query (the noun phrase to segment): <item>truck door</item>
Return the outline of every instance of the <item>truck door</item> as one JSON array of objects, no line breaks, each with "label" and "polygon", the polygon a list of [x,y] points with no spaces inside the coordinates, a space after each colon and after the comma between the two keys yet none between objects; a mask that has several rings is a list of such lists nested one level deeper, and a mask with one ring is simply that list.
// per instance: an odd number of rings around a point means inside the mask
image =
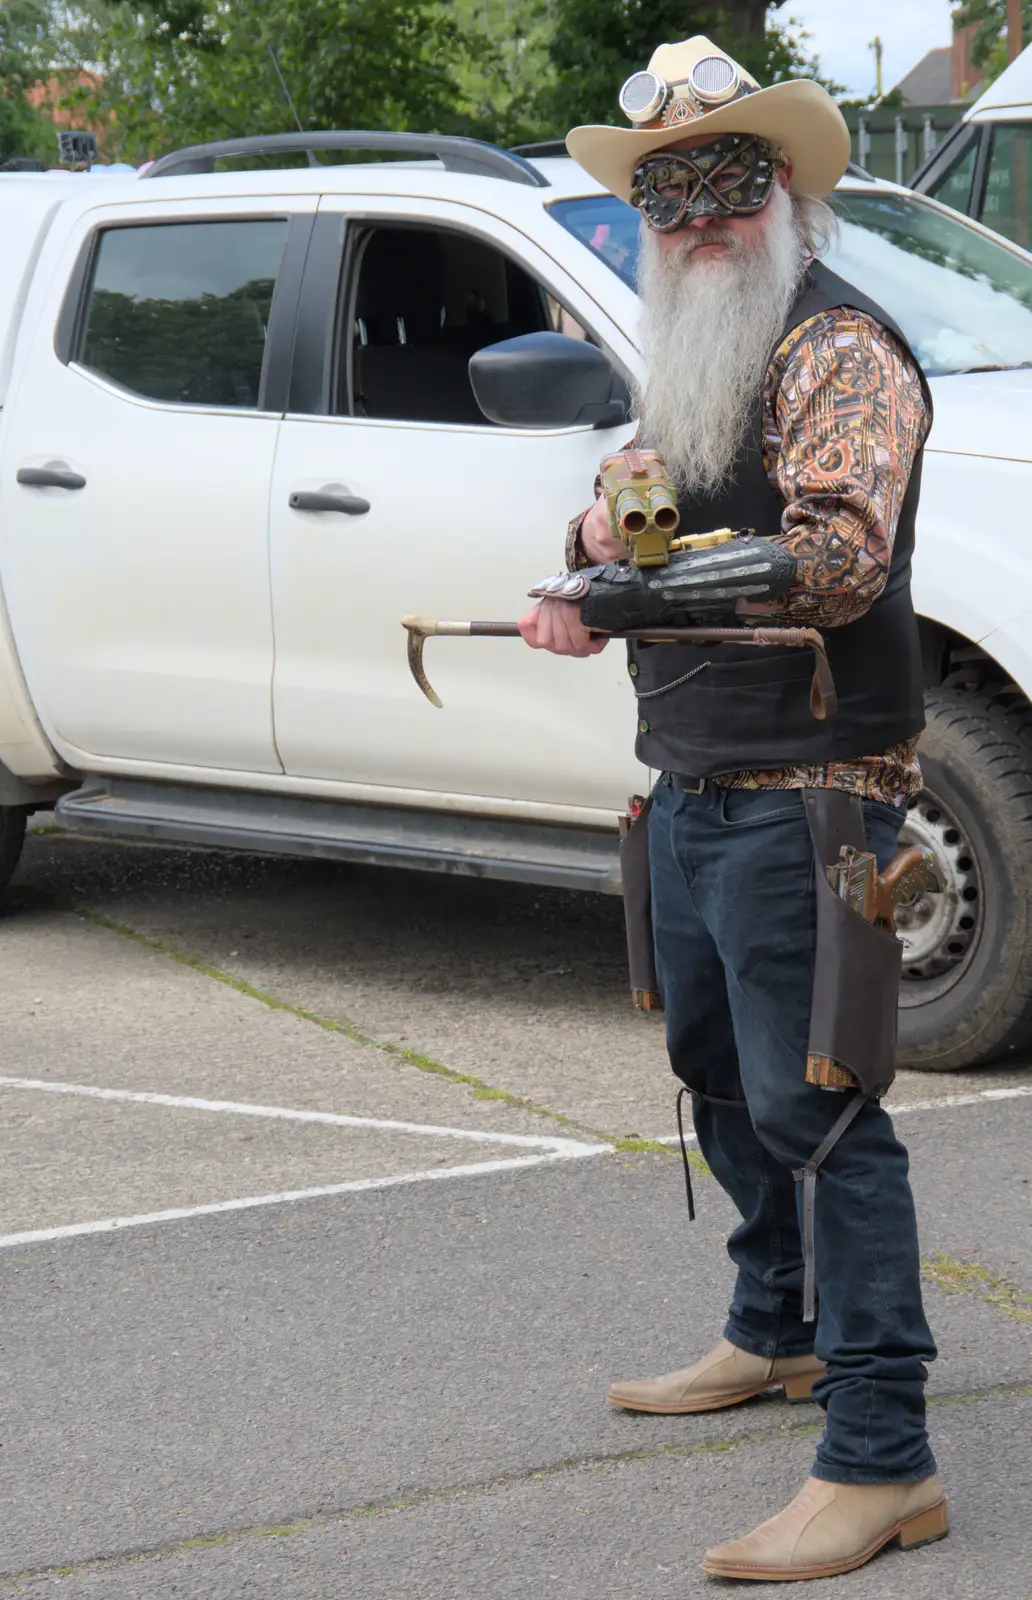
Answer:
[{"label": "truck door", "polygon": [[[634,425],[537,430],[492,426],[478,409],[469,381],[468,359],[475,349],[517,334],[551,327],[596,339],[627,368],[636,357],[627,340],[596,304],[524,234],[478,209],[442,202],[325,196],[321,203],[295,345],[295,387],[278,442],[271,517],[276,640],[275,698],[277,742],[288,774],[338,782],[376,799],[449,795],[616,810],[646,777],[631,753],[635,713],[623,650],[615,646],[591,660],[563,660],[530,651],[519,641],[445,640],[428,643],[425,663],[445,709],[431,708],[408,674],[401,615],[514,618],[528,607],[528,586],[563,565],[567,521],[590,501],[600,458],[630,438]],[[367,506],[349,513],[295,500],[315,493]]]},{"label": "truck door", "polygon": [[130,762],[194,769],[280,772],[271,713],[273,638],[268,573],[268,497],[282,398],[277,409],[273,355],[277,322],[294,319],[289,299],[290,262],[306,245],[316,198],[162,202],[159,181],[145,202],[97,207],[74,226],[6,409],[0,475],[0,571],[26,678],[48,735],[73,764],[88,768]]}]

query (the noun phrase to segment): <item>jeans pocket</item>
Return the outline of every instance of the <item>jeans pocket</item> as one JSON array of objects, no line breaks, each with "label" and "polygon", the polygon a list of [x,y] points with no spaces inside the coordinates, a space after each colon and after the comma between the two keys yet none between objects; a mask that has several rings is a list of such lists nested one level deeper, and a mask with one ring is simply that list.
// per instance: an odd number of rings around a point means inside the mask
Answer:
[{"label": "jeans pocket", "polygon": [[873,851],[877,857],[880,870],[884,871],[901,847],[899,839],[900,830],[906,819],[906,811],[903,807],[898,810],[882,801],[864,800],[863,805],[866,838],[868,849]]},{"label": "jeans pocket", "polygon": [[720,817],[724,824],[736,829],[760,826],[791,818],[804,822],[801,791],[768,788],[750,789],[721,788]]},{"label": "jeans pocket", "polygon": [[898,828],[902,826],[907,814],[905,806],[897,807],[887,802],[875,799],[865,798],[862,803],[865,816],[872,819],[891,823]]}]

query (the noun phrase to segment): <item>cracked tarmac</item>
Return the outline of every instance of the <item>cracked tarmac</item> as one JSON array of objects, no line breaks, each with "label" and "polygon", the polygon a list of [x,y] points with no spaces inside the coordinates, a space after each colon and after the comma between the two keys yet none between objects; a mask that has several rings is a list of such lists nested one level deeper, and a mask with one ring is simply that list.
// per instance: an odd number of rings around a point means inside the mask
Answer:
[{"label": "cracked tarmac", "polygon": [[[731,1210],[712,1181],[698,1183],[699,1222],[688,1228],[677,1160],[651,1141],[671,1134],[671,1083],[656,1022],[625,1010],[619,907],[590,897],[405,874],[92,844],[44,835],[33,840],[0,920],[2,1075],[51,1088],[0,1087],[2,1234],[179,1208],[194,1215],[0,1249],[5,1380],[0,1444],[0,1593],[66,1592],[75,1600],[210,1596],[222,1600],[440,1600],[472,1596],[654,1599],[716,1592],[697,1567],[702,1548],[769,1515],[807,1475],[820,1412],[771,1396],[708,1417],[652,1418],[611,1411],[601,1399],[609,1379],[684,1365],[720,1331],[731,1277],[722,1246]],[[837,1583],[842,1596],[953,1600],[1032,1596],[1032,1360],[1032,1098],[946,1100],[1032,1086],[1024,1069],[936,1078],[901,1075],[894,1101],[939,1103],[900,1122],[914,1161],[930,1317],[941,1349],[930,1380],[932,1437],[950,1493],[953,1531],[947,1542],[905,1555],[892,1551]],[[535,1140],[614,1145],[608,1153],[541,1156]],[[244,1196],[274,1198],[249,1210],[199,1211]],[[352,1183],[354,1191],[285,1202],[280,1197]],[[440,1176],[471,1161],[487,1169],[476,1176]]]}]

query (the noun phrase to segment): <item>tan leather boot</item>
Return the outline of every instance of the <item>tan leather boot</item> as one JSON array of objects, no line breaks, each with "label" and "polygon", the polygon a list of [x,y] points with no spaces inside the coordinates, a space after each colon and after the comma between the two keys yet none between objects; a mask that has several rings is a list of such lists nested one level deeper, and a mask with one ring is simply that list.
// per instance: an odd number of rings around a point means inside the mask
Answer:
[{"label": "tan leather boot", "polygon": [[722,1338],[706,1356],[689,1368],[659,1378],[613,1383],[605,1396],[612,1406],[658,1414],[687,1414],[735,1406],[763,1392],[782,1387],[789,1402],[809,1401],[813,1384],[825,1371],[814,1355],[773,1359],[751,1355]]},{"label": "tan leather boot", "polygon": [[938,1478],[930,1477],[917,1482],[873,1485],[846,1485],[810,1478],[789,1506],[744,1537],[707,1550],[702,1561],[703,1570],[712,1576],[759,1581],[782,1581],[823,1578],[838,1575],[860,1567],[885,1546],[895,1541],[905,1549],[939,1540],[949,1532],[947,1502]]}]

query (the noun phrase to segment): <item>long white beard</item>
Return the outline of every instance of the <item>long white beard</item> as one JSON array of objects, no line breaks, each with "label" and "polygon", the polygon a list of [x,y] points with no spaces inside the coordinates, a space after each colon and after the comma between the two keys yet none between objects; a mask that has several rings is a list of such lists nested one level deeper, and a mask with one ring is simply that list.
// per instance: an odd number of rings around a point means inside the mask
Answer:
[{"label": "long white beard", "polygon": [[[768,201],[767,227],[758,243],[746,248],[732,231],[712,224],[704,231],[686,229],[676,249],[662,253],[657,237],[643,225],[638,284],[643,302],[642,331],[648,377],[644,395],[644,443],[661,454],[681,490],[698,496],[714,492],[729,476],[762,387],[773,350],[794,299],[806,261],[789,194],[778,185]],[[690,260],[697,245],[718,238],[729,246],[727,252]]]}]

